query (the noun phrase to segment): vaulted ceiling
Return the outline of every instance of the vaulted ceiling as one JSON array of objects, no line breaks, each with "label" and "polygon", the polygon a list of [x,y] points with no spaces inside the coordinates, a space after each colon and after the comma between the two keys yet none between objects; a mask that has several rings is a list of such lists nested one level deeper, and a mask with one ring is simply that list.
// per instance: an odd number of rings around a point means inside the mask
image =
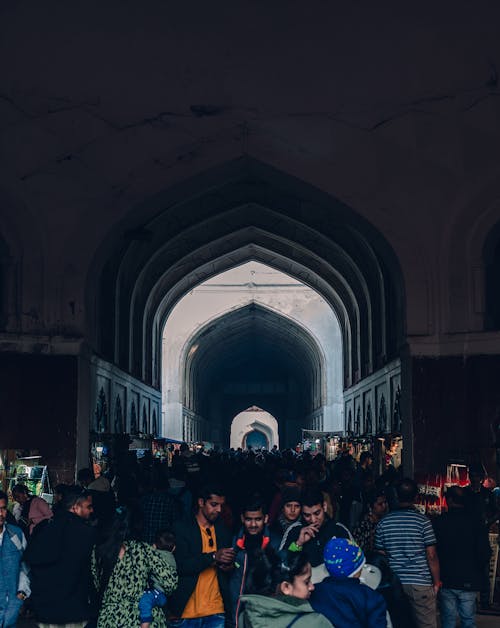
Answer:
[{"label": "vaulted ceiling", "polygon": [[161,334],[166,317],[177,300],[202,281],[222,271],[252,259],[260,261],[285,272],[317,290],[335,310],[342,330],[345,359],[344,377],[347,384],[357,381],[396,355],[402,343],[404,324],[404,291],[398,263],[393,252],[381,235],[345,205],[326,196],[294,179],[245,157],[191,183],[189,197],[162,210],[111,251],[100,279],[95,341],[99,351],[136,375],[155,384],[159,382]]}]

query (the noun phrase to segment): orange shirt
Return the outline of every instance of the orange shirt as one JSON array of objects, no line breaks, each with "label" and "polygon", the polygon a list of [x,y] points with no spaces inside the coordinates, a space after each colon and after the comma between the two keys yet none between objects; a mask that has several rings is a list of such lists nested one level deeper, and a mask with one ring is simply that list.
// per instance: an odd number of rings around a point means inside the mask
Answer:
[{"label": "orange shirt", "polygon": [[[186,605],[181,619],[190,619],[202,617],[220,613],[224,613],[224,606],[217,578],[217,567],[213,565],[204,570],[199,574],[196,586]],[[200,531],[202,538],[202,553],[212,553],[217,551],[217,545],[214,526],[206,527],[200,526]],[[206,528],[210,530],[211,536],[206,532]],[[210,539],[214,541],[210,545]]]}]

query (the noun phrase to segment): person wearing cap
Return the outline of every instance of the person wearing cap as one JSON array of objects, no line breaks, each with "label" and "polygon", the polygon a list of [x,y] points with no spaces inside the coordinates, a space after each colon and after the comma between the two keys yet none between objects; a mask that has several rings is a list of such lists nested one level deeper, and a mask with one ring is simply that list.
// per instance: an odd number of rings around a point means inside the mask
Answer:
[{"label": "person wearing cap", "polygon": [[363,551],[351,539],[341,538],[331,538],[324,548],[324,563],[328,572],[329,576],[316,586],[311,595],[310,603],[314,610],[323,615],[337,628],[386,628],[387,624],[386,604],[382,596],[365,584],[361,583],[359,578],[366,561]]},{"label": "person wearing cap", "polygon": [[[281,506],[279,515],[271,527],[271,544],[276,550],[280,551],[284,548],[288,547],[292,540],[291,535],[295,531],[297,537],[302,525],[301,519],[302,505],[301,492],[298,487],[289,486],[282,489],[281,494]],[[289,542],[287,546],[287,539]]]}]

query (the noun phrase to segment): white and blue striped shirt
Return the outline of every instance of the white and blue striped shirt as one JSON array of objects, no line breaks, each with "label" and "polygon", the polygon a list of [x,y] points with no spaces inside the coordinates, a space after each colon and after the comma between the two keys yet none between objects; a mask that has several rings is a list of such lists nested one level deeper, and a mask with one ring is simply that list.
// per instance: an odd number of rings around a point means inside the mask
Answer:
[{"label": "white and blue striped shirt", "polygon": [[391,568],[401,580],[402,584],[425,585],[432,585],[433,581],[427,560],[426,548],[436,544],[436,538],[430,520],[426,516],[419,513],[412,508],[404,508],[392,512],[385,516],[377,525],[375,536],[375,548],[382,550],[386,553]]}]

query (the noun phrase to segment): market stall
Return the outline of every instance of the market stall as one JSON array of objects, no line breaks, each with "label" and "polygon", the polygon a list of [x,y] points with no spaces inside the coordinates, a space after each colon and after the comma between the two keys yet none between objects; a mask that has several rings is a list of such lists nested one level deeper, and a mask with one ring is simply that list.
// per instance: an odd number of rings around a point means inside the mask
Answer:
[{"label": "market stall", "polygon": [[152,442],[152,452],[153,458],[159,460],[168,462],[168,466],[172,466],[173,452],[179,449],[182,441],[169,438],[155,438]]},{"label": "market stall", "polygon": [[42,456],[33,452],[29,455],[19,455],[19,451],[9,450],[3,450],[0,455],[2,485],[2,489],[9,493],[16,484],[22,484],[26,486],[31,494],[44,497],[47,501],[51,501],[52,492],[47,465],[43,464]]},{"label": "market stall", "polygon": [[337,455],[342,432],[328,432],[305,429],[301,429],[301,442],[296,446],[296,451],[301,452],[309,451],[313,455],[320,453],[324,455],[328,461],[333,460]]}]

